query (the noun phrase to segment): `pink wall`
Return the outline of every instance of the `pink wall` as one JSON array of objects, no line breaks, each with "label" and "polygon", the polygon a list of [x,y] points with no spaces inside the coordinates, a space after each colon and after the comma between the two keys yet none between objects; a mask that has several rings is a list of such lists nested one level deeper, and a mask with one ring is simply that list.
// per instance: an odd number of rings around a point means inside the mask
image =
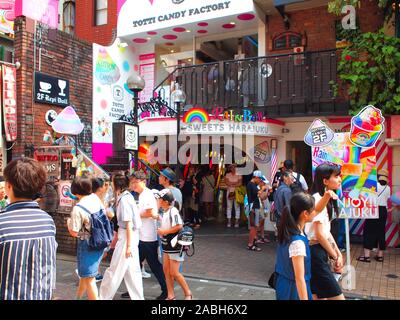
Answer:
[{"label": "pink wall", "polygon": [[28,0],[15,0],[15,16],[25,16],[48,25],[52,28],[56,29],[58,26],[58,10],[59,0],[34,0],[36,1]]}]

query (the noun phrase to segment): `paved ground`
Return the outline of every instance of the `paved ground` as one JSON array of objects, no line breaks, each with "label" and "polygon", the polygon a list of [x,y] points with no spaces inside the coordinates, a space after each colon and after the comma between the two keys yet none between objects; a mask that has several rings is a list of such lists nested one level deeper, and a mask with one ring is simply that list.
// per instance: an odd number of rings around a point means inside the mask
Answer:
[{"label": "paved ground", "polygon": [[[247,238],[247,231],[245,227],[227,229],[221,225],[212,225],[203,227],[196,231],[195,246],[195,255],[186,259],[183,266],[183,272],[191,288],[195,299],[204,300],[268,300],[275,299],[275,292],[266,286],[268,279],[274,268],[276,242],[261,245],[262,252],[254,252],[246,250]],[[351,251],[351,261],[356,270],[356,289],[345,293],[348,298],[365,299],[400,299],[400,272],[400,249],[387,249],[384,263],[379,263],[374,260],[369,264],[356,261],[362,250],[361,246],[353,243]],[[74,299],[77,282],[77,278],[74,272],[75,266],[75,257],[59,255],[57,265],[57,287],[54,299]],[[144,279],[144,290],[146,299],[153,299],[161,292],[153,276],[149,279]],[[176,292],[177,299],[183,299],[183,294],[178,286]],[[122,285],[118,293],[124,292],[124,285]],[[119,294],[115,297],[119,299]]]}]

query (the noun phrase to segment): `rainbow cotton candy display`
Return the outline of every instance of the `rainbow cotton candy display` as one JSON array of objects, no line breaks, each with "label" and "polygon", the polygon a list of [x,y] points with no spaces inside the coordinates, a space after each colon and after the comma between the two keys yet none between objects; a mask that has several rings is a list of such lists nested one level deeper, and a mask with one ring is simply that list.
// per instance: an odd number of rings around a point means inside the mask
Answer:
[{"label": "rainbow cotton candy display", "polygon": [[81,133],[84,127],[84,126],[75,111],[73,107],[68,106],[61,112],[58,115],[51,125],[54,131],[61,134],[72,135],[77,135]]},{"label": "rainbow cotton candy display", "polygon": [[384,130],[384,118],[382,115],[380,110],[369,104],[368,106],[362,109],[357,115],[352,118],[351,126],[350,137],[351,142],[361,147],[370,147],[374,146],[377,141]]},{"label": "rainbow cotton candy display", "polygon": [[108,53],[105,48],[100,48],[99,51],[95,67],[95,76],[99,82],[103,85],[110,85],[118,81],[120,77],[120,71],[118,67],[114,62],[111,57]]}]

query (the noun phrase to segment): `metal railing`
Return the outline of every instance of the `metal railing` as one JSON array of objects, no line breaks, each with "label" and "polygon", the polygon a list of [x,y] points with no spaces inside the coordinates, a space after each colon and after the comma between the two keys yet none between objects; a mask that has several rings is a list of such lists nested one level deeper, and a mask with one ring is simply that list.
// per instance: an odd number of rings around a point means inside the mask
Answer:
[{"label": "metal railing", "polygon": [[277,55],[216,62],[190,66],[178,67],[154,89],[155,93],[165,101],[170,101],[170,97],[165,95],[165,92],[172,92],[174,88],[174,83],[178,82],[187,95],[186,108],[197,105],[207,109],[217,106],[232,109],[248,107],[264,111],[269,117],[322,114],[347,114],[348,108],[348,103],[342,96],[334,96],[333,86],[337,81],[337,68],[338,56],[335,50],[320,51]]}]

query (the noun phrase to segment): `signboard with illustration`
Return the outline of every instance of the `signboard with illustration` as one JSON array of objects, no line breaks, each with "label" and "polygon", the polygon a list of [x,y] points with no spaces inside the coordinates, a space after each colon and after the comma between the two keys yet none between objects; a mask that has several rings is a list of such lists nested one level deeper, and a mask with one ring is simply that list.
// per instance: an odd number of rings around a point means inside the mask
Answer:
[{"label": "signboard with illustration", "polygon": [[14,26],[15,12],[14,8],[15,4],[15,0],[0,0],[0,32],[6,34],[8,34],[12,36],[14,35]]},{"label": "signboard with illustration", "polygon": [[69,80],[59,78],[48,75],[43,73],[35,72],[35,81],[34,102],[62,106],[64,107],[69,105]]},{"label": "signboard with illustration", "polygon": [[[312,146],[312,160],[313,172],[318,165],[326,162],[335,164],[341,167],[342,181],[341,197],[339,200],[339,218],[372,219],[378,218],[379,213],[377,203],[377,161],[375,145],[378,139],[384,130],[384,118],[381,113],[381,111],[373,106],[369,105],[364,108],[355,116],[351,120],[351,132],[337,133],[331,138],[333,131],[328,127],[319,119],[313,122],[305,137],[305,142]],[[319,132],[317,142],[311,138],[315,136],[315,132]]]},{"label": "signboard with illustration", "polygon": [[38,160],[43,166],[45,168],[47,175],[50,180],[54,179],[58,179],[60,174],[60,166],[59,149],[50,147],[48,148],[45,147],[41,148],[37,148],[34,153],[34,159]]},{"label": "signboard with illustration", "polygon": [[121,47],[116,44],[109,47],[104,47],[93,43],[93,143],[92,152],[94,161],[100,164],[105,163],[107,157],[112,155],[112,124],[122,116],[132,111],[132,93],[127,87],[126,83],[127,79],[133,73],[139,73],[138,56],[135,48],[127,47]]},{"label": "signboard with illustration", "polygon": [[28,0],[15,0],[15,16],[25,16],[45,24],[54,29],[57,29],[58,25],[58,12],[59,0],[34,0],[36,1]]},{"label": "signboard with illustration", "polygon": [[69,196],[70,193],[71,183],[70,181],[60,181],[59,184],[59,191],[60,207],[72,207],[74,202]]}]

